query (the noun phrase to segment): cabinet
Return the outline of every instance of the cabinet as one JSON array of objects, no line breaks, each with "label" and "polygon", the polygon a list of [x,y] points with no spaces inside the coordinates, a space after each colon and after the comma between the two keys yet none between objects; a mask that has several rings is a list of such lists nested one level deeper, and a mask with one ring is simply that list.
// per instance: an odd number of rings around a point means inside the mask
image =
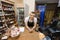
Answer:
[{"label": "cabinet", "polygon": [[17,8],[18,14],[18,25],[20,26],[24,26],[24,8]]},{"label": "cabinet", "polygon": [[0,3],[0,29],[4,27],[2,26],[6,26],[3,24],[6,24],[8,28],[12,27],[10,26],[13,25],[17,23],[16,19],[16,15],[14,2],[9,1],[5,0],[7,1],[1,0]]}]

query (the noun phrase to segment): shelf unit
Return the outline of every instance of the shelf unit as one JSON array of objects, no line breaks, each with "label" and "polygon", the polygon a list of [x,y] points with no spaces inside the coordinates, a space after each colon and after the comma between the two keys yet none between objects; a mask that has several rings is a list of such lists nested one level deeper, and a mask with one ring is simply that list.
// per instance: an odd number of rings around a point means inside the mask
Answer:
[{"label": "shelf unit", "polygon": [[3,19],[4,21],[4,17],[2,13],[2,5],[0,1],[0,29],[1,29],[4,23]]},{"label": "shelf unit", "polygon": [[60,7],[57,7],[57,13],[59,17],[60,20]]},{"label": "shelf unit", "polygon": [[18,25],[20,26],[24,26],[24,8],[17,8],[18,10]]},{"label": "shelf unit", "polygon": [[[45,3],[45,4],[43,3],[44,4],[38,3],[36,3],[36,6],[39,5],[45,5],[46,4],[46,8],[45,14],[44,25],[44,26],[48,26],[46,25],[50,24],[51,20],[52,20],[55,13],[55,11],[57,7],[57,3]],[[37,7],[36,8],[37,11]]]},{"label": "shelf unit", "polygon": [[5,0],[6,1],[2,0],[0,2],[0,28],[4,28],[3,27],[5,23],[9,29],[11,26],[12,25],[16,25],[17,21],[16,18],[16,14],[14,2],[9,1]]}]

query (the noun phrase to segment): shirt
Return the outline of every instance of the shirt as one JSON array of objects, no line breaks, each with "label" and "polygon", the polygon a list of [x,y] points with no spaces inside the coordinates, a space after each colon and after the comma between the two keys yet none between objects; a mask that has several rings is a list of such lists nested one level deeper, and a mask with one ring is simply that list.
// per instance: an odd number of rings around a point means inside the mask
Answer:
[{"label": "shirt", "polygon": [[[28,22],[29,18],[29,17],[30,16],[26,17],[24,21],[25,23]],[[38,18],[34,17],[34,23],[37,23],[37,19]]]}]

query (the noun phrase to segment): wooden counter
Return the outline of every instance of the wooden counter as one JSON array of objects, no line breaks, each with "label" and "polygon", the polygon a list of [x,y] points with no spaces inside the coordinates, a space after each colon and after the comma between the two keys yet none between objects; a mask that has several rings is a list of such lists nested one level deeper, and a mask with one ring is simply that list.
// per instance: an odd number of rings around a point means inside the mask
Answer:
[{"label": "wooden counter", "polygon": [[42,36],[37,32],[33,31],[33,33],[29,33],[29,31],[25,29],[25,32],[21,33],[19,37],[15,38],[13,38],[9,37],[8,40],[39,40],[39,38],[40,40],[39,35]]}]

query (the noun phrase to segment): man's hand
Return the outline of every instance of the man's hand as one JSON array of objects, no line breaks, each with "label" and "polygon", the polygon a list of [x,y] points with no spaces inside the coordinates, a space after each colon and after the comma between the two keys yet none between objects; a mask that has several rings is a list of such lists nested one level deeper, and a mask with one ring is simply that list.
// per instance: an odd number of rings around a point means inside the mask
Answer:
[{"label": "man's hand", "polygon": [[33,31],[33,29],[30,29],[29,32],[32,33]]}]

